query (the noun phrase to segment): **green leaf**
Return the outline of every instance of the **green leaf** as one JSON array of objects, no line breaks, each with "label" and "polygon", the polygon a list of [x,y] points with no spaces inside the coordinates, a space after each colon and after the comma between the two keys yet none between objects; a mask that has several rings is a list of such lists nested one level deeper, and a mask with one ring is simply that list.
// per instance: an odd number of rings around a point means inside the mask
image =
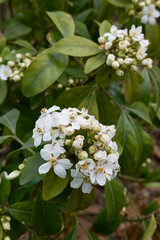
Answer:
[{"label": "green leaf", "polygon": [[13,43],[19,46],[26,48],[30,51],[34,53],[36,53],[36,49],[32,46],[33,45],[28,42],[28,41],[21,39],[19,39],[13,42]]},{"label": "green leaf", "polygon": [[89,207],[93,202],[95,198],[95,192],[92,190],[90,194],[86,193],[82,193],[82,192],[81,188],[77,189],[73,189],[70,196],[69,197],[68,203],[67,204],[66,211],[68,214],[79,210],[83,210]]},{"label": "green leaf", "polygon": [[78,66],[73,66],[69,65],[65,70],[66,73],[71,76],[77,78],[84,78],[88,75],[85,74],[83,69]]},{"label": "green leaf", "polygon": [[153,216],[152,214],[151,219],[147,226],[143,236],[141,239],[142,240],[149,240],[153,235],[156,229],[156,221],[154,215]]},{"label": "green leaf", "polygon": [[6,38],[4,37],[0,37],[0,54],[5,47],[6,45]]},{"label": "green leaf", "polygon": [[39,166],[43,164],[44,162],[44,161],[41,157],[39,153],[37,153],[35,154],[29,158],[28,159],[25,165],[25,167],[22,171],[22,173],[20,179],[20,184],[23,185],[27,183],[36,178],[41,176],[38,172],[38,170]]},{"label": "green leaf", "polygon": [[141,74],[143,77],[144,81],[140,86],[140,95],[138,99],[138,101],[144,102],[147,106],[149,104],[151,95],[151,84],[149,72],[147,68],[144,68],[141,73]]},{"label": "green leaf", "polygon": [[2,206],[3,207],[7,201],[10,194],[11,186],[11,185],[10,181],[5,178],[5,174],[3,173],[1,173],[0,178],[0,203]]},{"label": "green leaf", "polygon": [[59,11],[55,11],[57,12],[47,12],[47,14],[54,23],[63,36],[64,37],[66,37],[73,36],[75,31],[75,25],[71,15],[65,12]]},{"label": "green leaf", "polygon": [[106,33],[111,31],[110,30],[110,29],[112,25],[106,20],[104,20],[100,25],[99,31],[99,35],[102,36]]},{"label": "green leaf", "polygon": [[62,39],[58,42],[53,45],[51,49],[53,49],[51,50],[57,52],[71,56],[82,57],[94,55],[102,52],[103,51],[99,49],[99,45],[92,41],[88,39],[78,36],[74,36],[70,37],[67,37]]},{"label": "green leaf", "polygon": [[118,121],[117,126],[117,127],[116,139],[120,142],[121,146],[122,144],[123,152],[119,160],[121,167],[121,169],[122,173],[129,174],[138,173],[140,164],[141,164],[146,161],[146,157],[147,158],[152,154],[153,148],[153,142],[151,138],[142,128],[136,120],[132,118],[128,113],[122,112]]},{"label": "green leaf", "polygon": [[152,126],[153,126],[153,124],[149,115],[148,109],[144,103],[140,102],[134,102],[134,103],[127,107],[125,108],[127,109],[131,112],[138,116],[139,117],[147,123]]},{"label": "green leaf", "polygon": [[66,178],[62,178],[58,177],[54,172],[52,168],[46,175],[43,182],[43,189],[42,193],[43,197],[43,200],[47,201],[55,197],[61,193],[63,192],[63,191],[66,187],[69,181],[69,179],[67,175]]},{"label": "green leaf", "polygon": [[89,58],[86,62],[84,72],[87,74],[98,68],[105,63],[106,57],[107,56],[103,53],[101,53],[97,55]]},{"label": "green leaf", "polygon": [[78,238],[77,233],[78,229],[77,228],[77,224],[76,227],[61,240],[77,240]]},{"label": "green leaf", "polygon": [[160,71],[158,67],[154,66],[150,72],[149,71],[152,80],[154,84],[156,92],[156,99],[157,105],[156,112],[158,111],[160,104]]},{"label": "green leaf", "polygon": [[30,32],[31,32],[32,29],[29,27],[19,22],[14,19],[13,18],[9,24],[8,24],[6,29],[5,30],[4,34],[7,39],[7,40],[11,40],[27,34]]},{"label": "green leaf", "polygon": [[83,22],[77,21],[75,19],[75,30],[77,34],[85,38],[90,39],[91,39],[91,37],[88,31],[87,27]]},{"label": "green leaf", "polygon": [[13,217],[18,221],[23,222],[28,225],[32,225],[32,215],[34,204],[34,202],[32,201],[22,201],[24,202],[20,202],[10,205],[8,208],[7,206],[7,210],[11,215]]},{"label": "green leaf", "polygon": [[4,141],[12,136],[8,135],[6,136],[0,136],[0,144],[4,142],[2,141]]},{"label": "green leaf", "polygon": [[11,130],[11,131],[14,135],[16,132],[16,127],[17,121],[19,117],[20,112],[16,109],[12,109],[12,110],[8,112],[4,115],[0,117],[0,123],[4,125]]},{"label": "green leaf", "polygon": [[46,89],[56,81],[58,77],[62,74],[66,67],[68,63],[68,57],[58,53],[54,53],[52,48],[48,48],[50,49],[45,50],[37,56],[33,62],[30,65],[25,72],[22,82],[22,90],[25,96],[30,97],[35,95],[45,90]]},{"label": "green leaf", "polygon": [[122,221],[123,219],[123,217],[122,216],[118,214],[112,221],[107,221],[107,211],[105,207],[100,213],[93,224],[92,229],[93,231],[104,235],[108,235],[115,231],[118,227]]},{"label": "green leaf", "polygon": [[105,186],[105,198],[107,213],[107,221],[112,221],[119,213],[123,207],[126,203],[126,200],[123,189],[120,184],[115,178],[114,180],[110,181],[107,182]]},{"label": "green leaf", "polygon": [[153,201],[150,203],[149,204],[144,211],[144,212],[142,213],[147,215],[152,213],[158,209],[158,202],[157,201]]},{"label": "green leaf", "polygon": [[140,81],[141,83],[143,79],[142,76],[137,72],[136,74],[134,71],[128,70],[125,75],[125,83],[124,90],[125,98],[128,103],[131,103],[137,99],[139,95],[140,91]]},{"label": "green leaf", "polygon": [[0,226],[0,240],[4,239],[3,238],[3,229],[1,225]]},{"label": "green leaf", "polygon": [[117,6],[118,7],[124,7],[132,4],[132,1],[128,0],[106,0],[113,5]]},{"label": "green leaf", "polygon": [[0,104],[2,104],[7,94],[7,85],[6,81],[0,80]]},{"label": "green leaf", "polygon": [[33,214],[33,225],[38,235],[50,235],[58,233],[61,230],[62,226],[62,217],[56,204],[43,201],[41,198],[41,191],[38,195],[38,197],[34,207]]}]

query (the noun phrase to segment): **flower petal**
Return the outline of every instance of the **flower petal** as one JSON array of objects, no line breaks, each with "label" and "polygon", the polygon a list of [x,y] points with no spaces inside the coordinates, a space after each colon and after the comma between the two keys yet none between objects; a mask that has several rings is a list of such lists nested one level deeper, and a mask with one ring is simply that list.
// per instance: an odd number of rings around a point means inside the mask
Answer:
[{"label": "flower petal", "polygon": [[71,188],[77,189],[78,188],[82,185],[82,183],[83,179],[79,178],[76,178],[72,180],[70,184]]},{"label": "flower petal", "polygon": [[51,155],[49,151],[45,149],[41,149],[40,153],[42,158],[45,160],[50,160],[48,159],[52,156]]},{"label": "flower petal", "polygon": [[90,193],[92,189],[92,185],[88,182],[84,182],[82,186],[82,192],[84,193],[88,193],[89,194]]},{"label": "flower petal", "polygon": [[98,183],[100,186],[104,186],[106,182],[106,178],[104,173],[99,173],[99,171],[96,175],[96,179]]},{"label": "flower petal", "polygon": [[66,172],[64,168],[59,164],[58,163],[54,166],[54,170],[55,174],[61,178],[65,178],[66,176]]},{"label": "flower petal", "polygon": [[69,159],[60,159],[59,161],[58,159],[58,164],[59,164],[65,169],[70,169],[71,168],[73,164],[71,163]]},{"label": "flower petal", "polygon": [[38,170],[40,174],[43,174],[47,173],[50,169],[51,168],[51,164],[48,162],[43,164],[39,167],[39,169]]}]

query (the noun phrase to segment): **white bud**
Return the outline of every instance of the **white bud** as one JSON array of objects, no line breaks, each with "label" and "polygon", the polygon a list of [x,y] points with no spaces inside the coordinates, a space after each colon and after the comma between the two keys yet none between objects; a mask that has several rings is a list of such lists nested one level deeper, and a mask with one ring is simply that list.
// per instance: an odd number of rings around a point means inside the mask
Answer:
[{"label": "white bud", "polygon": [[19,170],[23,170],[25,166],[24,164],[21,164],[18,166]]},{"label": "white bud", "polygon": [[26,58],[22,61],[26,64],[26,68],[27,67],[30,65],[31,61],[30,59]]},{"label": "white bud", "polygon": [[119,68],[120,64],[119,65],[118,61],[113,61],[112,63],[112,67],[115,69]]},{"label": "white bud", "polygon": [[65,128],[64,127],[63,132],[68,136],[70,136],[74,134],[75,130],[73,127],[70,126]]},{"label": "white bud", "polygon": [[115,60],[115,56],[113,54],[109,54],[107,57],[108,60],[112,62],[111,63]]},{"label": "white bud", "polygon": [[131,70],[136,71],[138,70],[137,66],[133,65],[131,65]]},{"label": "white bud", "polygon": [[124,61],[125,64],[127,65],[131,65],[133,61],[133,59],[131,58],[126,58]]},{"label": "white bud", "polygon": [[83,147],[83,143],[84,143],[82,138],[77,138],[79,139],[74,140],[72,144],[73,146],[74,147],[78,149],[81,149]]},{"label": "white bud", "polygon": [[20,76],[21,77],[25,76],[24,75],[21,71]]},{"label": "white bud", "polygon": [[94,154],[97,150],[97,147],[93,145],[94,146],[90,146],[89,148],[89,152],[90,154]]},{"label": "white bud", "polygon": [[129,15],[131,16],[135,14],[135,10],[133,9],[131,9],[128,14]]},{"label": "white bud", "polygon": [[60,82],[57,86],[59,88],[63,88],[63,86]]},{"label": "white bud", "polygon": [[151,0],[147,0],[145,1],[147,5],[150,5],[151,4]]},{"label": "white bud", "polygon": [[6,174],[5,175],[6,179],[11,180],[12,180],[18,177],[21,173],[21,171],[15,170],[14,171],[9,174],[10,175]]},{"label": "white bud", "polygon": [[20,63],[20,67],[22,68],[26,68],[26,64],[23,62],[24,63]]},{"label": "white bud", "polygon": [[83,135],[78,135],[75,137],[75,141],[76,140],[80,138],[82,138],[84,140],[85,139]]},{"label": "white bud", "polygon": [[112,46],[112,43],[110,42],[106,42],[105,45],[105,50],[109,50]]},{"label": "white bud", "polygon": [[1,56],[0,58],[0,63],[2,63],[3,62],[3,58]]},{"label": "white bud", "polygon": [[126,40],[122,41],[120,41],[118,45],[120,50],[123,50],[127,48],[129,42]]},{"label": "white bud", "polygon": [[94,159],[100,161],[105,159],[106,157],[106,152],[104,151],[99,150],[99,151],[94,154]]},{"label": "white bud", "polygon": [[18,75],[14,75],[13,77],[13,81],[18,82],[16,81],[20,81],[21,77]]},{"label": "white bud", "polygon": [[101,37],[98,38],[99,45],[100,44],[104,44],[105,42],[105,38],[101,36]]},{"label": "white bud", "polygon": [[23,55],[19,53],[17,54],[16,55],[17,60],[18,59],[22,59],[23,57]]},{"label": "white bud", "polygon": [[16,70],[12,73],[15,75],[19,74],[21,72],[18,70]]},{"label": "white bud", "polygon": [[93,125],[92,130],[96,133],[100,132],[101,128],[99,125]]},{"label": "white bud", "polygon": [[124,75],[124,71],[120,70],[122,69],[118,69],[117,68],[116,73],[118,76],[123,76]]},{"label": "white bud", "polygon": [[70,139],[66,139],[65,141],[65,145],[70,146],[71,144],[71,140]]},{"label": "white bud", "polygon": [[30,53],[26,53],[25,56],[27,57],[31,57],[31,54]]},{"label": "white bud", "polygon": [[11,217],[10,216],[6,216],[5,220],[6,218],[6,221],[9,221],[7,222],[11,221]]},{"label": "white bud", "polygon": [[157,1],[156,4],[156,6],[160,7],[160,1]]},{"label": "white bud", "polygon": [[8,61],[8,63],[7,63],[9,67],[14,67],[15,66],[15,62],[13,61]]},{"label": "white bud", "polygon": [[81,160],[88,158],[88,153],[85,151],[81,151],[83,152],[78,153],[78,158]]},{"label": "white bud", "polygon": [[145,2],[141,2],[140,1],[139,6],[143,8],[144,6],[145,8]]},{"label": "white bud", "polygon": [[6,221],[8,222],[2,222],[2,226],[5,231],[10,230],[11,230],[10,222]]},{"label": "white bud", "polygon": [[10,240],[12,239],[8,236],[6,236],[5,235],[4,240]]},{"label": "white bud", "polygon": [[74,80],[72,79],[70,79],[68,80],[69,84],[74,84]]},{"label": "white bud", "polygon": [[100,137],[100,141],[104,143],[109,144],[111,140],[110,136],[106,134],[102,134]]},{"label": "white bud", "polygon": [[119,64],[122,64],[120,65],[124,64],[124,60],[122,58],[118,58],[117,60]]}]

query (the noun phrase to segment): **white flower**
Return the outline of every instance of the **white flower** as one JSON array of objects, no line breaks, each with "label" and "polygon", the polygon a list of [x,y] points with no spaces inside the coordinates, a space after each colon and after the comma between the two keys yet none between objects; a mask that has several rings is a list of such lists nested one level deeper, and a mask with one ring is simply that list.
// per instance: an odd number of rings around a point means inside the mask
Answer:
[{"label": "white flower", "polygon": [[89,174],[91,170],[93,170],[96,166],[95,162],[91,159],[88,158],[88,159],[83,160],[79,161],[76,165],[76,169],[77,171],[81,171],[83,174],[87,175]]},{"label": "white flower", "polygon": [[61,178],[65,178],[66,176],[66,169],[70,169],[71,168],[73,164],[71,163],[69,159],[60,159],[58,158],[60,154],[56,151],[52,151],[52,152],[47,149],[42,149],[40,152],[41,155],[43,159],[47,161],[47,163],[42,164],[39,168],[38,170],[40,174],[48,173],[52,166],[55,173],[55,174]]},{"label": "white flower", "polygon": [[11,68],[7,65],[0,65],[0,79],[3,80],[7,80],[9,76],[10,76],[12,72]]},{"label": "white flower", "polygon": [[65,128],[64,127],[63,132],[68,136],[70,136],[74,134],[75,130],[73,127],[70,126]]},{"label": "white flower", "polygon": [[123,58],[118,58],[117,60],[119,64],[122,64],[120,65],[124,64],[124,62]]},{"label": "white flower", "polygon": [[133,65],[131,65],[131,70],[136,71],[138,70],[137,66]]},{"label": "white flower", "polygon": [[141,19],[142,24],[143,23],[147,23],[148,22],[152,25],[154,25],[156,22],[156,20],[154,20],[160,16],[160,12],[159,11],[155,9],[155,5],[154,4],[150,4],[152,5],[146,6],[144,7],[142,11],[142,15],[143,15]]},{"label": "white flower", "polygon": [[136,56],[138,60],[142,60],[143,59],[147,56],[146,49],[147,48],[140,48],[137,52]]},{"label": "white flower", "polygon": [[149,67],[147,68],[152,68],[152,66],[153,60],[151,58],[147,58],[142,61],[142,65]]},{"label": "white flower", "polygon": [[142,48],[143,47],[144,48],[148,46],[149,44],[149,40],[145,40],[143,39],[139,41],[139,42]]},{"label": "white flower", "polygon": [[118,147],[116,142],[114,141],[113,143],[112,140],[109,144],[109,147],[115,151],[116,153],[118,151]]},{"label": "white flower", "polygon": [[113,61],[112,63],[112,67],[115,69],[119,68],[120,64],[119,65],[118,61]]},{"label": "white flower", "polygon": [[97,184],[97,182],[100,186],[104,186],[106,182],[106,178],[105,171],[103,167],[103,165],[100,165],[95,168],[95,169],[91,171],[90,175],[91,183],[93,184]]},{"label": "white flower", "polygon": [[133,58],[129,58],[127,57],[124,61],[125,64],[127,65],[131,65],[133,61]]},{"label": "white flower", "polygon": [[118,28],[117,27],[113,25],[110,30],[110,33],[106,33],[102,36],[104,37],[108,37],[108,41],[111,42],[117,38],[117,37],[124,38],[123,32],[125,31],[123,30],[118,30]]},{"label": "white flower", "polygon": [[120,50],[124,50],[125,49],[130,45],[129,41],[125,40],[124,41],[120,41],[118,45]]},{"label": "white flower", "polygon": [[110,136],[107,134],[104,134],[100,135],[100,141],[106,144],[109,144],[111,140]]},{"label": "white flower", "polygon": [[10,222],[6,221],[8,222],[2,222],[2,226],[5,231],[7,231],[11,230]]},{"label": "white flower", "polygon": [[84,142],[82,138],[77,138],[79,139],[74,140],[72,146],[78,149],[82,149],[83,145]]},{"label": "white flower", "polygon": [[99,150],[99,151],[94,154],[94,159],[100,161],[105,161],[107,159],[107,155],[106,151]]},{"label": "white flower", "polygon": [[80,172],[73,169],[71,169],[71,175],[74,179],[72,180],[70,184],[71,186],[71,188],[77,189],[81,187],[82,185],[82,192],[84,193],[88,193],[88,194],[90,193],[92,189],[92,184],[91,186],[90,179],[85,175],[84,175]]},{"label": "white flower", "polygon": [[109,54],[107,57],[107,62],[106,60],[107,65],[112,65],[112,62],[116,61],[115,60],[115,56],[113,54]]},{"label": "white flower", "polygon": [[109,50],[112,46],[112,43],[110,42],[106,42],[105,45],[105,50]]},{"label": "white flower", "polygon": [[135,25],[132,25],[131,30],[130,28],[129,34],[132,38],[134,41],[139,41],[143,39],[144,38],[144,34],[142,34],[142,26],[140,26],[136,28]]},{"label": "white flower", "polygon": [[101,124],[101,129],[100,133],[97,134],[101,135],[103,133],[107,133],[112,139],[114,137],[116,132],[115,125],[106,126]]}]

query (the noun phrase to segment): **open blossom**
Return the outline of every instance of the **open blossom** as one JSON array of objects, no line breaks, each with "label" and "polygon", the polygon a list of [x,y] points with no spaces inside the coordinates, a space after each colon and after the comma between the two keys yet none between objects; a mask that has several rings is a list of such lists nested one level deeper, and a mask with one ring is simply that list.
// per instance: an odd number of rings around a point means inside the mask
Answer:
[{"label": "open blossom", "polygon": [[142,14],[141,21],[142,23],[146,23],[148,22],[152,25],[154,25],[156,22],[156,18],[160,17],[160,12],[157,10],[156,9],[154,4],[152,4],[148,6],[144,6],[143,11],[142,9]]},{"label": "open blossom", "polygon": [[100,43],[100,49],[104,49],[106,56],[106,64],[114,69],[115,69],[116,74],[119,76],[123,76],[126,70],[130,69],[134,71],[138,71],[138,66],[144,66],[144,65],[149,68],[152,68],[152,63],[148,64],[143,64],[141,61],[147,57],[147,52],[146,54],[149,44],[149,40],[144,38],[144,34],[142,32],[142,26],[137,27],[134,25],[131,26],[131,29],[123,29],[125,30],[120,29],[118,30],[116,26],[113,25],[110,30],[111,31],[106,33],[102,36],[105,37],[105,43]]},{"label": "open blossom", "polygon": [[0,65],[0,78],[1,80],[5,80],[6,81],[8,79],[12,72],[11,68],[9,66],[5,65],[1,64],[3,65]]},{"label": "open blossom", "polygon": [[[67,174],[66,170],[71,169],[71,177],[73,178],[70,184],[72,188],[77,188],[82,187],[82,193],[90,193],[92,189],[92,185],[98,184],[102,186],[108,181],[109,181],[115,177],[120,169],[118,162],[119,156],[117,144],[112,139],[116,131],[114,125],[106,126],[100,123],[84,109],[81,111],[75,108],[70,108],[61,110],[58,106],[54,106],[50,109],[42,108],[40,116],[33,131],[34,142],[35,146],[44,145],[40,152],[41,157],[47,162],[41,165],[38,170],[40,174],[45,174],[52,169],[57,176],[61,178],[65,178]],[[73,164],[71,163],[71,159],[75,161],[75,169],[72,168]]]}]

